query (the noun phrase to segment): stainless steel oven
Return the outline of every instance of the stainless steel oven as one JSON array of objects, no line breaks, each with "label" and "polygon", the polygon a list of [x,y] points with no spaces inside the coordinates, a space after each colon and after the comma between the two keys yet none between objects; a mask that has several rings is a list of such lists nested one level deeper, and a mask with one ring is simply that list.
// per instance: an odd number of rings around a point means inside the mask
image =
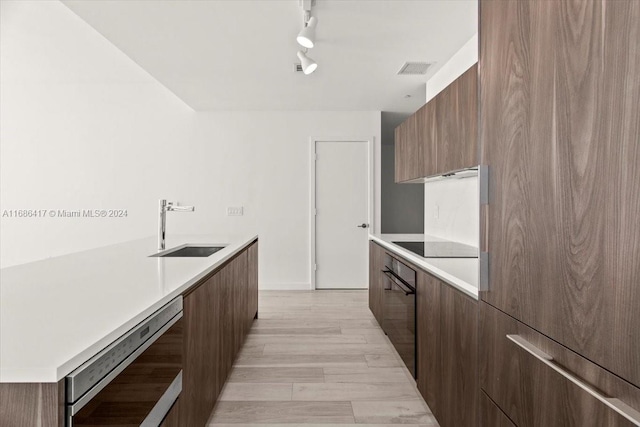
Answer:
[{"label": "stainless steel oven", "polygon": [[178,297],[157,311],[127,333],[66,377],[66,418],[68,427],[97,426],[136,426],[155,427],[159,426],[180,394],[182,387],[182,350],[183,346],[182,329],[182,297]]},{"label": "stainless steel oven", "polygon": [[416,271],[391,256],[387,254],[385,258],[385,267],[383,272],[386,276],[383,301],[383,329],[414,378],[416,377],[416,339],[415,335],[416,325],[415,309],[416,283]]}]

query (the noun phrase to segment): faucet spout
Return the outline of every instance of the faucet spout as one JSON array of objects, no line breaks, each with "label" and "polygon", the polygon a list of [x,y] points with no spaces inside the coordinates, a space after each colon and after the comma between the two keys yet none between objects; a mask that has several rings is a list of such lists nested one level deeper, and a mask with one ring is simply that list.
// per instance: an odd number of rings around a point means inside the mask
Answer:
[{"label": "faucet spout", "polygon": [[158,250],[165,250],[166,220],[166,211],[185,212],[193,212],[196,208],[193,206],[179,206],[177,202],[168,201],[165,199],[159,199],[159,214],[158,237]]}]

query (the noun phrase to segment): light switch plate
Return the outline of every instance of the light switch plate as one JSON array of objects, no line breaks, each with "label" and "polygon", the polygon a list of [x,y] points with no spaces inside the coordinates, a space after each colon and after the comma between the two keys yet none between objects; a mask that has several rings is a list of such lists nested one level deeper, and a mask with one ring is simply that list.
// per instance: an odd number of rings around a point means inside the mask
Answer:
[{"label": "light switch plate", "polygon": [[243,216],[243,207],[228,207],[227,210],[227,216]]}]

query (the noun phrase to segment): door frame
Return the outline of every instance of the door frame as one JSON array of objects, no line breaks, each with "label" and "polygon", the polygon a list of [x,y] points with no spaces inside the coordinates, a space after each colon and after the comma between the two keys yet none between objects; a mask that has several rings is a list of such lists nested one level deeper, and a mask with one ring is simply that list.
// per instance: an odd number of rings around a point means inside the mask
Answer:
[{"label": "door frame", "polygon": [[374,210],[374,193],[375,189],[374,184],[375,180],[374,173],[375,168],[374,159],[374,136],[366,137],[309,137],[309,155],[310,173],[309,180],[310,184],[309,188],[310,192],[309,207],[310,243],[310,250],[309,265],[311,290],[316,290],[316,185],[316,160],[317,144],[324,142],[349,142],[366,143],[368,155],[367,176],[368,174],[368,214],[369,234],[374,228],[374,223],[375,219]]}]

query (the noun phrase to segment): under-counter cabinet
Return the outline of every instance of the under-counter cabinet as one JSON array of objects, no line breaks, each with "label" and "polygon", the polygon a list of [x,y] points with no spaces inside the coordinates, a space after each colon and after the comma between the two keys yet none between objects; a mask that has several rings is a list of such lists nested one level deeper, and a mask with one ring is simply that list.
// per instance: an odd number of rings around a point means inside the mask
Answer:
[{"label": "under-counter cabinet", "polygon": [[253,320],[257,314],[257,241],[235,257],[184,297],[185,336],[183,389],[179,404],[180,419],[183,426],[205,426],[225,382],[232,368],[233,363]]},{"label": "under-counter cabinet", "polygon": [[441,427],[472,427],[477,425],[478,409],[478,362],[477,301],[471,298],[431,275],[420,270],[418,276],[416,309],[417,327],[417,385],[419,390]]},{"label": "under-counter cabinet", "polygon": [[478,74],[475,64],[399,126],[395,130],[395,182],[406,182],[467,168],[478,166],[477,110],[478,98],[477,82]]},{"label": "under-counter cabinet", "polygon": [[[489,167],[489,199],[484,240],[489,248],[489,285],[480,297],[485,303],[481,344],[483,388],[516,425],[547,426],[626,425],[623,419],[564,376],[542,362],[548,353],[557,363],[563,358],[577,361],[560,368],[603,391],[602,396],[617,397],[634,408],[626,412],[638,415],[640,404],[631,391],[640,386],[640,222],[637,215],[640,208],[640,40],[640,2],[632,0],[574,1],[502,1],[480,0],[480,134],[482,163]],[[612,374],[626,381],[629,390],[621,392],[605,381]],[[522,328],[529,331],[522,346],[504,336]],[[511,327],[497,329],[503,322]],[[550,348],[552,341],[562,346]],[[494,318],[506,319],[499,324]]]},{"label": "under-counter cabinet", "polygon": [[[417,386],[425,401],[438,421],[441,427],[473,427],[477,425],[478,417],[478,332],[477,301],[466,295],[398,255],[390,252],[393,257],[397,258],[416,271],[416,376]],[[376,317],[384,317],[380,311],[384,309],[384,276],[382,272],[384,265],[385,249],[374,242],[370,242],[370,308]]]},{"label": "under-counter cabinet", "polygon": [[380,326],[383,324],[383,305],[384,283],[384,274],[382,273],[385,267],[384,265],[384,261],[386,253],[384,249],[374,242],[370,241],[369,246],[370,247],[369,254],[369,307]]}]

